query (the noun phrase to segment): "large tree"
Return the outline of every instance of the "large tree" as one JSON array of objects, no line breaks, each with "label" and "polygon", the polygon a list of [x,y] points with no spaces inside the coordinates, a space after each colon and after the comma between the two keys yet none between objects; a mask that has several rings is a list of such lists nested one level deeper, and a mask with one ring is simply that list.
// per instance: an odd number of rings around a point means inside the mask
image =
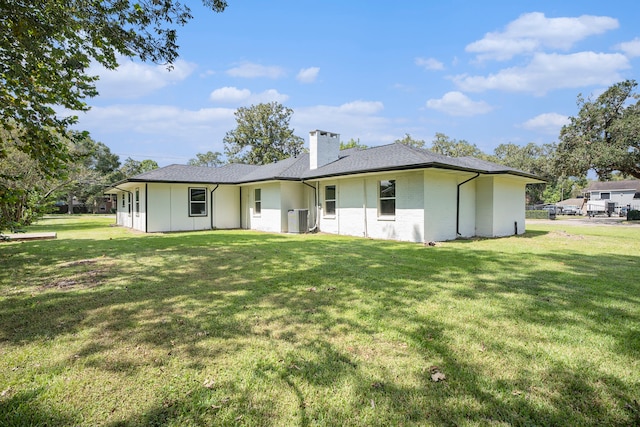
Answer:
[{"label": "large tree", "polygon": [[417,140],[411,137],[410,133],[406,133],[404,137],[402,139],[398,139],[393,142],[398,143],[400,143],[409,146],[417,148],[424,148],[426,144],[427,143],[423,140]]},{"label": "large tree", "polygon": [[556,151],[556,144],[548,144],[538,145],[534,143],[529,143],[523,146],[510,143],[501,144],[495,148],[494,153],[488,160],[536,175],[547,181],[545,184],[527,184],[526,193],[529,202],[533,204],[541,202],[556,202],[569,195],[576,184],[575,179],[569,179],[557,173],[554,160]]},{"label": "large tree", "polygon": [[339,149],[344,150],[353,148],[362,149],[367,149],[368,147],[367,145],[363,144],[360,143],[360,139],[355,139],[351,138],[349,141],[345,142],[341,141]]},{"label": "large tree", "polygon": [[431,146],[430,150],[434,152],[452,157],[463,157],[468,156],[480,158],[487,158],[486,154],[481,151],[475,144],[471,144],[465,140],[459,140],[453,139],[442,133],[436,133]]},{"label": "large tree", "polygon": [[567,176],[581,176],[593,169],[601,180],[608,180],[615,170],[626,176],[640,177],[640,95],[634,92],[637,86],[635,80],[627,80],[613,85],[594,100],[585,99],[579,94],[577,102],[579,109],[577,116],[570,118],[570,123],[561,129],[557,155],[558,169]]},{"label": "large tree", "polygon": [[215,152],[209,151],[206,153],[197,153],[195,158],[190,159],[187,164],[190,165],[195,166],[214,167],[218,167],[224,164],[223,160],[221,158],[222,154],[219,152]]},{"label": "large tree", "polygon": [[234,130],[227,132],[224,138],[225,154],[230,163],[242,163],[259,165],[273,163],[283,159],[301,154],[303,150],[304,141],[301,137],[294,135],[294,130],[288,127],[293,110],[275,102],[271,103],[263,103],[249,107],[241,107],[235,113],[237,126]]},{"label": "large tree", "polygon": [[[68,160],[67,128],[77,120],[75,116],[58,115],[59,110],[86,111],[89,107],[84,100],[97,95],[95,84],[97,77],[87,74],[88,68],[93,62],[114,70],[118,65],[117,58],[121,55],[171,66],[178,54],[176,28],[183,25],[192,18],[189,7],[176,0],[42,0],[35,1],[14,0],[0,0],[0,127],[10,133],[19,128],[22,135],[18,149],[28,154],[46,173],[53,174]],[[202,0],[205,5],[218,13],[227,7],[226,0]],[[7,156],[8,142],[3,139],[0,143],[0,158]]]}]

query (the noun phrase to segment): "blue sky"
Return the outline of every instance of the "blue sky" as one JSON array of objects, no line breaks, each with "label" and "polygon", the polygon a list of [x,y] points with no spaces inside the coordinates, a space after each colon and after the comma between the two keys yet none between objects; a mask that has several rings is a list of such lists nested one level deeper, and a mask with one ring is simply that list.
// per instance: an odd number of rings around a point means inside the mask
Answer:
[{"label": "blue sky", "polygon": [[501,143],[538,144],[556,141],[561,127],[577,111],[576,98],[579,93],[596,96],[612,84],[627,79],[636,79],[640,65],[640,3],[623,1],[446,1],[343,1],[230,0],[227,10],[219,15],[207,10],[196,0],[188,2],[195,18],[179,31],[180,58],[170,73],[164,66],[123,60],[117,72],[94,67],[89,71],[102,77],[98,85],[100,96],[90,100],[91,112],[80,114],[79,128],[88,130],[94,139],[104,143],[121,158],[152,159],[163,165],[186,162],[198,153],[223,150],[223,136],[236,126],[234,112],[240,107],[274,100],[294,110],[290,126],[308,143],[308,133],[315,128],[341,134],[341,140],[358,139],[369,147],[391,143],[407,134],[430,143],[437,132],[473,143],[489,154]]}]

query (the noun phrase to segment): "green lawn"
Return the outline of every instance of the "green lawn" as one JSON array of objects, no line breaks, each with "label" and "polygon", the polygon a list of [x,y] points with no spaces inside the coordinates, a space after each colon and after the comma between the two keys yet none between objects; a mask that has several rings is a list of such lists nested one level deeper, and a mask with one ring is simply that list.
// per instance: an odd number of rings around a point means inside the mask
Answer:
[{"label": "green lawn", "polygon": [[449,242],[434,246],[323,235],[281,235],[241,231],[214,231],[146,235],[111,226],[113,217],[62,216],[45,219],[28,231],[58,231],[58,240],[0,244],[0,425],[244,425],[248,426],[531,425],[640,425],[640,228],[625,226],[563,226],[550,223],[529,225],[526,236]]}]

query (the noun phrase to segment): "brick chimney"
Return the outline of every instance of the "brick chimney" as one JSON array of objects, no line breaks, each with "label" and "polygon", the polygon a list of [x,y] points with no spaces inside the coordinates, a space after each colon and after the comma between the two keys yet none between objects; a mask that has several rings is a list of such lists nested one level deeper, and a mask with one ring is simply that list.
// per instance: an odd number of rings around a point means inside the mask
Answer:
[{"label": "brick chimney", "polygon": [[340,138],[339,134],[318,130],[310,131],[310,169],[313,170],[335,161],[339,159],[340,143]]}]

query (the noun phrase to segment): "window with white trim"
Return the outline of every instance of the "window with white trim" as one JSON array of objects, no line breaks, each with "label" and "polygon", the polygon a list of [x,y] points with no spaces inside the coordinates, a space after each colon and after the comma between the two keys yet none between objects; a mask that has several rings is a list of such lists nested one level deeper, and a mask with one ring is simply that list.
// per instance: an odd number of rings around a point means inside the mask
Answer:
[{"label": "window with white trim", "polygon": [[207,192],[206,188],[189,188],[189,216],[193,217],[196,216],[207,216]]},{"label": "window with white trim", "polygon": [[325,197],[324,216],[334,216],[336,212],[336,185],[329,185],[325,187]]},{"label": "window with white trim", "polygon": [[136,188],[135,191],[135,212],[136,216],[139,216],[140,212],[140,192],[139,188]]},{"label": "window with white trim", "polygon": [[380,180],[379,183],[379,195],[378,216],[384,217],[395,216],[396,206],[396,180]]},{"label": "window with white trim", "polygon": [[260,215],[261,213],[261,189],[258,188],[254,190],[254,215]]}]

